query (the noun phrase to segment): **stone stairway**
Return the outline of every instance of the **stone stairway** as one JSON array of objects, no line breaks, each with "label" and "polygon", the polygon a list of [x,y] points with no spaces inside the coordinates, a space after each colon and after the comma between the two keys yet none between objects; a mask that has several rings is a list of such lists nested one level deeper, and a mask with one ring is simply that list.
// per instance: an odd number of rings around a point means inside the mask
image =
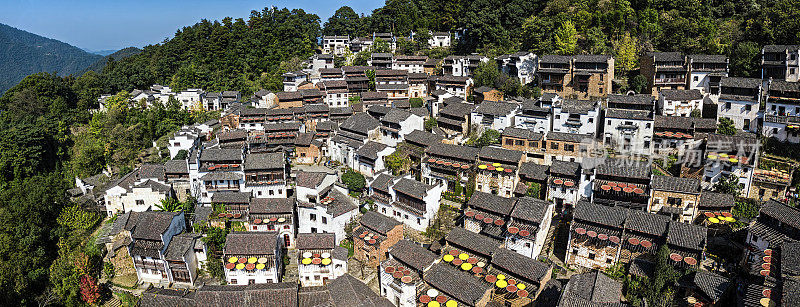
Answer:
[{"label": "stone stairway", "polygon": [[289,263],[284,269],[283,282],[292,282],[297,283],[299,279],[298,262],[298,251],[295,249],[291,249],[287,251],[287,253],[289,259]]}]

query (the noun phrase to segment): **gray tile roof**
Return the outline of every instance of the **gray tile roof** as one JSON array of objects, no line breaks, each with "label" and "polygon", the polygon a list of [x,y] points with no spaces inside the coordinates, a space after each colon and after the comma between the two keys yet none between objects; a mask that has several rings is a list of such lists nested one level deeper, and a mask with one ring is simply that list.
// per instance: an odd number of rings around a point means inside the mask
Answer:
[{"label": "gray tile roof", "polygon": [[609,118],[627,119],[638,120],[653,120],[652,112],[644,110],[634,110],[614,108],[606,108],[606,117]]},{"label": "gray tile roof", "polygon": [[488,212],[505,216],[509,215],[513,209],[516,199],[512,198],[506,198],[493,194],[475,191],[467,203],[467,206],[488,211]]},{"label": "gray tile roof", "polygon": [[681,101],[698,100],[703,98],[702,93],[698,90],[695,89],[691,90],[679,90],[665,89],[660,91],[660,95],[664,97],[667,100],[677,101]]},{"label": "gray tile roof", "polygon": [[336,246],[335,233],[301,233],[297,235],[296,244],[296,248],[300,250],[331,250]]},{"label": "gray tile roof", "polygon": [[187,160],[171,160],[166,162],[165,163],[165,173],[174,174],[187,174],[189,173]]},{"label": "gray tile roof", "polygon": [[762,84],[762,80],[757,78],[728,77],[721,78],[720,87],[746,88],[753,89],[759,88]]},{"label": "gray tile roof", "polygon": [[196,306],[195,297],[195,293],[178,290],[157,288],[157,286],[144,291],[141,296],[139,303],[140,306],[165,307],[192,307]]},{"label": "gray tile roof", "polygon": [[339,127],[340,129],[345,130],[356,132],[365,135],[370,131],[375,129],[380,125],[379,121],[371,116],[365,113],[356,113],[342,122]]},{"label": "gray tile roof", "polygon": [[528,180],[538,180],[542,181],[547,180],[549,170],[549,166],[545,165],[541,165],[533,162],[523,162],[518,172],[518,173],[521,178]]},{"label": "gray tile roof", "polygon": [[548,208],[552,204],[546,201],[529,197],[523,197],[518,199],[510,215],[516,220],[522,220],[540,225],[543,221]]},{"label": "gray tile roof", "polygon": [[579,176],[581,164],[574,162],[557,160],[553,160],[551,164],[549,169],[549,173],[553,175]]},{"label": "gray tile roof", "polygon": [[485,101],[480,104],[477,107],[474,111],[479,114],[498,116],[505,116],[510,114],[514,111],[519,108],[519,105],[514,103],[502,102]]},{"label": "gray tile roof", "polygon": [[420,144],[426,146],[430,146],[431,144],[440,143],[445,138],[423,130],[415,130],[405,136],[405,141],[413,143]]},{"label": "gray tile roof", "polygon": [[525,256],[510,250],[502,248],[499,248],[492,256],[491,261],[491,265],[512,274],[517,278],[522,278],[529,282],[534,282],[540,285],[544,278],[549,276],[553,266]]},{"label": "gray tile roof", "polygon": [[387,145],[380,143],[372,141],[368,141],[368,142],[359,148],[355,153],[359,156],[368,158],[372,160],[378,160],[378,153],[382,151],[388,147]]},{"label": "gray tile roof", "polygon": [[590,134],[566,133],[562,132],[548,131],[546,137],[547,140],[558,141],[565,141],[575,143],[581,143],[585,141],[589,142],[594,140],[594,137]]},{"label": "gray tile roof", "polygon": [[411,268],[421,272],[423,271],[435,261],[438,257],[437,255],[418,244],[408,240],[404,239],[397,242],[389,251],[391,256]]},{"label": "gray tile roof", "polygon": [[703,191],[699,203],[699,207],[712,208],[732,208],[735,204],[735,197],[730,194],[713,192],[709,191]]},{"label": "gray tile roof", "polygon": [[233,149],[211,148],[207,148],[202,151],[200,158],[200,162],[211,161],[209,162],[218,161],[233,161],[231,160],[241,161],[243,158],[243,154],[241,149]]},{"label": "gray tile roof", "polygon": [[650,179],[651,172],[650,167],[647,163],[624,159],[607,158],[604,163],[596,167],[596,171],[598,175],[616,176],[621,177],[641,179]]},{"label": "gray tile roof", "polygon": [[699,290],[714,302],[718,302],[732,285],[731,281],[727,278],[712,272],[704,271],[696,271],[692,276],[691,280],[698,290]]},{"label": "gray tile roof", "polygon": [[225,255],[275,255],[278,241],[276,232],[233,232],[227,235],[223,251]]},{"label": "gray tile roof", "polygon": [[760,215],[767,215],[787,225],[796,229],[800,229],[800,210],[779,202],[772,200],[764,202],[760,210]]},{"label": "gray tile roof", "polygon": [[693,55],[688,55],[689,59],[690,59],[694,62],[705,63],[727,63],[728,59],[726,55],[720,55],[698,54],[691,54]]},{"label": "gray tile roof", "polygon": [[475,105],[461,102],[455,103],[449,103],[438,111],[440,112],[438,113],[461,118],[467,116],[475,109]]},{"label": "gray tile roof", "polygon": [[348,307],[352,306],[357,307],[367,306],[384,307],[394,306],[387,299],[379,296],[375,293],[365,284],[349,274],[345,274],[328,282],[327,288],[332,299],[329,306],[336,307]]},{"label": "gray tile roof", "polygon": [[285,161],[283,152],[278,152],[274,153],[260,153],[250,154],[246,157],[245,161],[244,166],[245,171],[250,170],[280,169],[284,168]]},{"label": "gray tile roof", "polygon": [[510,127],[503,130],[502,136],[525,139],[528,140],[539,141],[543,139],[543,134],[526,129],[513,127]]},{"label": "gray tile roof", "polygon": [[167,231],[174,217],[181,213],[176,212],[147,211],[138,213],[138,219],[133,229],[131,236],[135,239],[156,240],[161,242],[161,235]]},{"label": "gray tile roof", "polygon": [[298,302],[298,283],[263,283],[265,284],[241,285],[206,285],[199,288],[195,293],[195,298],[196,306],[200,307],[209,306],[251,306],[274,307],[297,306]]},{"label": "gray tile roof", "polygon": [[586,114],[590,111],[596,109],[597,105],[596,101],[580,100],[569,99],[565,99],[560,102],[556,102],[556,106],[561,107],[561,112],[575,114]]},{"label": "gray tile roof", "polygon": [[445,263],[437,263],[423,275],[424,281],[434,288],[459,301],[470,306],[475,306],[490,288],[491,286],[475,278],[470,274],[460,271]]},{"label": "gray tile roof", "polygon": [[184,257],[189,251],[193,251],[193,248],[195,244],[195,241],[201,237],[200,235],[191,233],[183,233],[172,237],[170,242],[164,254],[164,258],[167,260],[178,261],[185,261]]},{"label": "gray tile roof", "polygon": [[700,180],[692,178],[684,178],[668,176],[653,176],[651,186],[654,190],[692,194],[699,194],[701,189],[700,184]]},{"label": "gray tile roof", "polygon": [[642,105],[653,106],[653,97],[649,95],[644,94],[630,95],[614,94],[610,94],[607,98],[608,103],[624,104],[631,105]]},{"label": "gray tile roof", "polygon": [[377,212],[371,211],[365,213],[361,218],[360,224],[372,230],[377,232],[382,235],[385,235],[401,223],[393,219],[383,215]]},{"label": "gray tile roof", "polygon": [[525,153],[521,151],[507,149],[499,147],[486,146],[481,148],[478,154],[479,159],[482,160],[500,161],[509,164],[513,165],[517,165],[524,157]]},{"label": "gray tile roof", "polygon": [[296,184],[301,187],[312,188],[316,188],[321,184],[328,174],[323,172],[311,172],[299,171],[296,176]]},{"label": "gray tile roof", "polygon": [[564,288],[564,295],[575,296],[591,302],[600,303],[619,303],[622,295],[622,284],[597,271],[586,273],[573,275],[567,284]]},{"label": "gray tile roof", "polygon": [[212,195],[211,200],[212,203],[223,204],[245,204],[250,203],[251,193],[247,192],[237,192],[219,191],[221,192],[216,192]]},{"label": "gray tile roof", "polygon": [[392,108],[381,120],[382,122],[386,122],[395,124],[399,124],[409,118],[413,114],[408,111],[400,109],[394,108]]},{"label": "gray tile roof", "polygon": [[668,225],[670,222],[670,218],[664,215],[658,215],[638,210],[629,210],[627,216],[625,224],[625,228],[634,231],[660,237],[667,233]]},{"label": "gray tile roof", "polygon": [[429,190],[433,188],[433,186],[425,184],[421,182],[414,180],[406,178],[402,178],[392,187],[396,191],[415,198],[419,199],[423,199],[427,194]]},{"label": "gray tile roof", "polygon": [[459,248],[465,249],[468,251],[484,257],[490,257],[503,243],[481,234],[477,234],[460,227],[455,227],[449,232],[445,238],[446,242]]},{"label": "gray tile roof", "polygon": [[682,53],[678,52],[650,52],[649,51],[648,56],[652,56],[655,60],[656,61],[683,61],[685,57]]},{"label": "gray tile roof", "polygon": [[620,207],[610,207],[588,202],[579,201],[576,207],[573,215],[575,220],[587,221],[617,228],[622,228],[628,213],[627,210]]},{"label": "gray tile roof", "polygon": [[428,147],[425,151],[428,155],[429,154],[446,157],[451,157],[464,160],[475,161],[480,149],[472,147],[441,143],[437,143]]},{"label": "gray tile roof", "polygon": [[706,244],[707,234],[707,228],[701,226],[676,222],[670,222],[667,237],[667,243],[673,245],[694,250],[703,250]]}]

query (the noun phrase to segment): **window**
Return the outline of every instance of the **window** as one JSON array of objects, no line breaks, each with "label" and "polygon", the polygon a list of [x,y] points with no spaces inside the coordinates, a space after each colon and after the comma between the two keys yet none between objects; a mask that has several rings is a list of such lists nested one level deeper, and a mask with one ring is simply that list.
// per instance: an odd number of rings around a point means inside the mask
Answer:
[{"label": "window", "polygon": [[647,128],[645,129],[650,129],[651,127],[651,123],[646,123],[645,127]]},{"label": "window", "polygon": [[694,80],[695,82],[699,80],[699,77],[698,76],[694,76],[693,78],[693,82]]},{"label": "window", "polygon": [[727,109],[731,109],[731,102],[726,102],[725,104],[725,108]]},{"label": "window", "polygon": [[555,142],[551,142],[551,149],[558,150],[559,148],[559,144]]},{"label": "window", "polygon": [[510,145],[509,146],[513,145],[514,141],[511,139],[506,139],[506,145]]},{"label": "window", "polygon": [[262,191],[257,191],[257,195],[260,196],[262,195]]},{"label": "window", "polygon": [[[588,118],[588,123],[593,123],[593,118]],[[601,92],[602,94],[602,90],[601,88]]]},{"label": "window", "polygon": [[310,220],[312,221],[316,221],[316,214],[312,214],[314,213],[310,214]]},{"label": "window", "polygon": [[311,233],[317,233],[317,228],[312,227],[311,229]]},{"label": "window", "polygon": [[322,217],[322,222],[323,224],[327,224],[327,217]]},{"label": "window", "polygon": [[564,146],[566,151],[574,152],[575,151],[575,147],[574,144],[565,144]]},{"label": "window", "polygon": [[269,194],[270,196],[274,195],[274,191],[273,190],[269,190]]},{"label": "window", "polygon": [[748,112],[752,110],[752,105],[748,104],[746,105],[745,106],[745,111],[749,111]]},{"label": "window", "polygon": [[144,206],[144,200],[136,200],[135,202],[137,206]]}]

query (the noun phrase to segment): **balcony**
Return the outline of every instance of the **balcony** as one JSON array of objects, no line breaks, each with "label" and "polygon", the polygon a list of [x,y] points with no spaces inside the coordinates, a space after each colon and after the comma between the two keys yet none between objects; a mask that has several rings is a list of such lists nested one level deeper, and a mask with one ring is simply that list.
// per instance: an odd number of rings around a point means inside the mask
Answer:
[{"label": "balcony", "polygon": [[654,80],[654,84],[656,85],[665,84],[685,84],[687,79],[683,78],[658,78]]},{"label": "balcony", "polygon": [[632,124],[623,124],[616,127],[618,128],[616,129],[621,130],[631,131],[634,130],[638,130],[638,125]]},{"label": "balcony", "polygon": [[578,127],[582,125],[582,124],[579,118],[568,118],[565,123],[565,125],[569,126],[573,126]]},{"label": "balcony", "polygon": [[800,124],[800,116],[776,115],[769,115],[765,114],[764,117],[764,122],[783,124]]}]

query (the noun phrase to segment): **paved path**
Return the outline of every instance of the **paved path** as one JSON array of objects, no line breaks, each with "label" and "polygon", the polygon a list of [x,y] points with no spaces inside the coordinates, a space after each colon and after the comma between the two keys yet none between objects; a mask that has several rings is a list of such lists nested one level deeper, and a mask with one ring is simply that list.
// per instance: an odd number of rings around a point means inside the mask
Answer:
[{"label": "paved path", "polygon": [[299,278],[298,273],[299,275],[298,266],[298,251],[295,249],[291,249],[287,252],[289,260],[289,264],[285,267],[284,271],[283,282],[290,282],[297,283]]}]

